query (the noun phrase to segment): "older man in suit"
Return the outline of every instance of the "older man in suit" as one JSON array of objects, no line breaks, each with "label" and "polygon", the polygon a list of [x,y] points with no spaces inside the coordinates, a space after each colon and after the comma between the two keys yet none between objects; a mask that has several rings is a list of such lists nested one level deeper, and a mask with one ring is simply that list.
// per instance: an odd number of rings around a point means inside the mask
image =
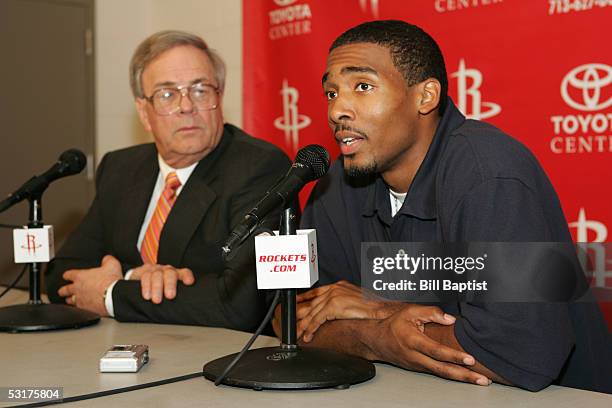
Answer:
[{"label": "older man in suit", "polygon": [[[68,240],[48,268],[46,281],[50,299],[55,302],[65,302],[122,321],[142,321],[219,326],[248,330],[254,329],[265,311],[267,300],[256,289],[252,241],[229,263],[221,258],[221,244],[231,230],[274,182],[286,172],[291,162],[278,148],[248,135],[223,121],[222,104],[226,68],[219,56],[199,37],[179,31],[163,31],[148,37],[136,50],[130,65],[131,84],[140,120],[147,131],[152,133],[155,143],[137,146],[110,153],[104,157],[98,169],[96,197],[85,219]],[[277,217],[273,214],[265,223],[274,228]]]}]

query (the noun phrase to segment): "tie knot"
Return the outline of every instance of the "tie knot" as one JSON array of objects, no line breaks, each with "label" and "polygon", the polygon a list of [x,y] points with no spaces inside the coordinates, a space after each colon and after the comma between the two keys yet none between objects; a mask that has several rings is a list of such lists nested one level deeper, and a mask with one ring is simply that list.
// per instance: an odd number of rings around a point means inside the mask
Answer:
[{"label": "tie knot", "polygon": [[181,183],[177,176],[175,172],[172,172],[167,175],[165,182],[165,189],[169,189],[175,191],[176,191],[181,184]]}]

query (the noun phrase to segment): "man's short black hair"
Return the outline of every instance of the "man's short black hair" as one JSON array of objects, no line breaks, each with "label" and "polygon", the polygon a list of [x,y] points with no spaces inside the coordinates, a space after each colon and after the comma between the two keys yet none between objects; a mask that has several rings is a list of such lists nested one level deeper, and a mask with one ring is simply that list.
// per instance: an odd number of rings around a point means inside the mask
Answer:
[{"label": "man's short black hair", "polygon": [[364,23],[350,29],[339,36],[330,47],[329,51],[341,46],[356,43],[372,43],[389,48],[394,65],[403,76],[408,86],[412,86],[429,78],[436,78],[441,83],[440,108],[440,115],[443,111],[446,104],[448,84],[447,75],[444,60],[440,48],[432,37],[420,28],[416,26],[400,20],[378,20]]}]

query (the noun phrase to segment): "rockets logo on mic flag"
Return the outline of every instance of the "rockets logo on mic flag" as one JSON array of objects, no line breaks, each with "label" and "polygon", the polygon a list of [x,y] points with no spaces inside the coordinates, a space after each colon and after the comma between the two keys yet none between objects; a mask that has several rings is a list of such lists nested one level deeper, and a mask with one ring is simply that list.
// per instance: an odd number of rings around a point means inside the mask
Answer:
[{"label": "rockets logo on mic flag", "polygon": [[52,226],[45,226],[41,228],[25,228],[13,230],[14,254],[14,259],[15,263],[48,262],[55,256],[54,243],[54,235]]},{"label": "rockets logo on mic flag", "polygon": [[[612,232],[612,214],[610,181],[612,174],[612,59],[607,39],[612,37],[612,2],[605,0],[426,0],[410,2],[399,0],[243,0],[244,72],[244,127],[246,131],[277,144],[292,157],[303,146],[314,143],[325,146],[335,159],[339,152],[327,123],[327,104],[321,85],[329,46],[338,35],[359,23],[377,19],[401,19],[420,26],[438,42],[444,55],[449,82],[449,95],[467,117],[488,122],[502,129],[528,146],[542,164],[558,193],[574,240],[581,242],[606,242]],[[612,254],[608,254],[597,268],[606,275],[606,287],[612,287]],[[303,204],[312,186],[306,186],[300,197]]]}]

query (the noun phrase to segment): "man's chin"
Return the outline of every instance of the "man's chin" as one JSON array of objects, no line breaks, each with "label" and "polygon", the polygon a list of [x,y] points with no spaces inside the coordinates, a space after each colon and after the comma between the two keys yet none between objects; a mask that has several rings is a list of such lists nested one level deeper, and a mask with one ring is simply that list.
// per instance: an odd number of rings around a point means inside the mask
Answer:
[{"label": "man's chin", "polygon": [[358,178],[369,177],[374,176],[377,172],[377,165],[375,162],[369,163],[355,163],[354,159],[345,156],[343,157],[344,169],[346,175],[351,178]]}]

